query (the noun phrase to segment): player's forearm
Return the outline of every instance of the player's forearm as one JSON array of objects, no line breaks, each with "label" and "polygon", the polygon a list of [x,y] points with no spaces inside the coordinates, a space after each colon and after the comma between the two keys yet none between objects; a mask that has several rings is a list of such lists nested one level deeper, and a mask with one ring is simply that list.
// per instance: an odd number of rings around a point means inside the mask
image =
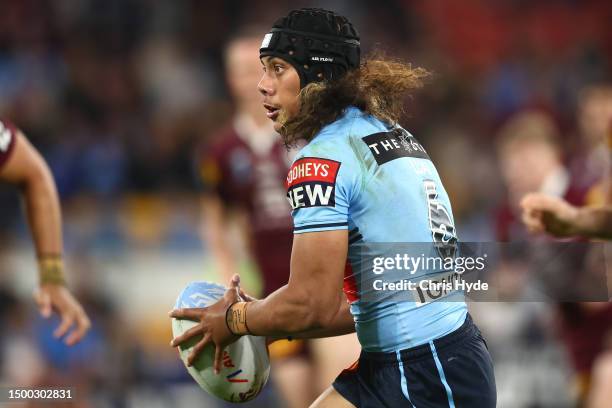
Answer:
[{"label": "player's forearm", "polygon": [[355,323],[350,311],[350,307],[348,303],[343,301],[340,308],[332,320],[326,328],[314,329],[294,334],[290,337],[297,339],[310,339],[330,337],[341,336],[355,332]]},{"label": "player's forearm", "polygon": [[309,234],[298,234],[294,236],[288,284],[284,286],[263,300],[250,302],[239,302],[231,306],[226,315],[226,322],[231,332],[237,334],[250,333],[267,337],[288,336],[314,330],[332,330],[344,298],[342,292],[343,276],[345,271],[348,245],[348,235],[346,229]]},{"label": "player's forearm", "polygon": [[45,163],[41,160],[39,164],[29,174],[22,184],[22,193],[25,203],[28,221],[35,245],[38,259],[39,285],[66,285],[62,256],[63,248],[61,222],[61,211],[58,196],[52,176]]},{"label": "player's forearm", "polygon": [[31,233],[32,234],[38,256],[40,257],[52,255],[57,256],[62,255],[63,247],[61,224],[61,210],[58,196],[54,181],[48,168],[43,162],[39,164],[22,185],[22,193],[24,200]]},{"label": "player's forearm", "polygon": [[[335,332],[338,327],[332,327],[338,322],[342,322],[342,331],[346,330],[346,320],[336,320],[338,314],[341,298],[339,293],[338,299],[327,302],[317,299],[316,294],[310,293],[306,290],[286,285],[264,299],[249,303],[246,315],[248,328],[250,332],[257,335],[273,337],[284,337],[297,335],[303,333],[317,331],[321,333]],[[324,304],[332,304],[331,308]]]},{"label": "player's forearm", "polygon": [[593,238],[612,239],[612,208],[606,207],[596,208],[587,207],[579,209],[579,210],[575,219],[575,227],[579,235],[581,235]]}]

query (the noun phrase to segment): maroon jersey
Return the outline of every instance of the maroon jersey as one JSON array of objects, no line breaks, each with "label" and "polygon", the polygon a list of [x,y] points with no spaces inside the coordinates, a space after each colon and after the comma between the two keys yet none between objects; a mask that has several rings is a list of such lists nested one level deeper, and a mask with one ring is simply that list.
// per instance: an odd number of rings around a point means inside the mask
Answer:
[{"label": "maroon jersey", "polygon": [[199,166],[201,178],[205,192],[216,194],[227,207],[241,208],[246,211],[249,218],[252,235],[252,251],[259,268],[263,275],[265,296],[287,283],[288,279],[293,233],[293,226],[284,186],[284,181],[289,168],[290,160],[288,152],[279,140],[275,139],[273,144],[263,152],[257,152],[239,135],[233,126],[224,130],[214,139],[219,141],[203,151]]},{"label": "maroon jersey", "polygon": [[562,303],[559,307],[562,316],[561,323],[561,336],[569,352],[570,357],[577,373],[582,374],[590,373],[594,362],[599,355],[605,350],[610,348],[610,342],[612,334],[612,303],[600,303],[598,307],[588,307],[578,303]]},{"label": "maroon jersey", "polygon": [[14,126],[10,123],[6,121],[0,121],[0,169],[8,160],[13,150],[14,146],[16,142],[16,130]]}]

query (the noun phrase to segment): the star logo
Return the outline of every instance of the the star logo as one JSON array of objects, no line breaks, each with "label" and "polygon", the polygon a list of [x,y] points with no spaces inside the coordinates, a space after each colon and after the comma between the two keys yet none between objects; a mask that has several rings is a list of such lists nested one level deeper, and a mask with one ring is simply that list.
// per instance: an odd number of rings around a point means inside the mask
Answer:
[{"label": "the star logo", "polygon": [[406,131],[400,130],[401,131],[397,132],[397,136],[402,146],[410,153],[412,152],[412,149],[408,140],[408,135]]}]

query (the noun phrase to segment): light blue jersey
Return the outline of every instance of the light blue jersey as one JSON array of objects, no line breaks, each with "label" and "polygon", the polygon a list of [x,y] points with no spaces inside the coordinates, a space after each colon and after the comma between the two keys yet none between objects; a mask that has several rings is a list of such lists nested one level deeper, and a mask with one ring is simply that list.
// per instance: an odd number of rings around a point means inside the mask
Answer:
[{"label": "light blue jersey", "polygon": [[465,321],[467,308],[460,293],[454,292],[438,300],[422,299],[398,300],[391,296],[366,300],[373,290],[371,282],[377,278],[370,261],[365,261],[364,252],[369,251],[367,259],[390,256],[388,247],[377,243],[425,243],[429,245],[456,241],[451,206],[436,169],[423,148],[411,134],[399,127],[390,128],[373,116],[365,114],[357,108],[349,107],[341,118],[325,127],[297,155],[287,177],[288,198],[293,208],[294,234],[343,229],[349,229],[349,251],[344,287],[355,321],[358,338],[365,351],[392,352],[423,344],[445,335],[460,327]]}]

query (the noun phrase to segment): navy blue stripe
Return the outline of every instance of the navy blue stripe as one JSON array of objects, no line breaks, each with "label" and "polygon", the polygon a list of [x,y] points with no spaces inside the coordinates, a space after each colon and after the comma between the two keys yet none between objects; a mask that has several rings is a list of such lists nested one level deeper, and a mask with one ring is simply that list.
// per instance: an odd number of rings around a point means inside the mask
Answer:
[{"label": "navy blue stripe", "polygon": [[240,369],[235,372],[231,374],[226,376],[227,379],[230,379],[236,376],[241,373],[242,373],[242,370]]},{"label": "navy blue stripe", "polygon": [[315,224],[307,225],[294,228],[294,231],[298,231],[306,229],[317,228],[335,227],[344,226],[348,226],[348,222],[340,222],[338,223],[317,224]]},{"label": "navy blue stripe", "polygon": [[351,238],[357,234],[359,233],[359,228],[356,227],[356,228],[350,231],[349,232],[349,238]]}]

